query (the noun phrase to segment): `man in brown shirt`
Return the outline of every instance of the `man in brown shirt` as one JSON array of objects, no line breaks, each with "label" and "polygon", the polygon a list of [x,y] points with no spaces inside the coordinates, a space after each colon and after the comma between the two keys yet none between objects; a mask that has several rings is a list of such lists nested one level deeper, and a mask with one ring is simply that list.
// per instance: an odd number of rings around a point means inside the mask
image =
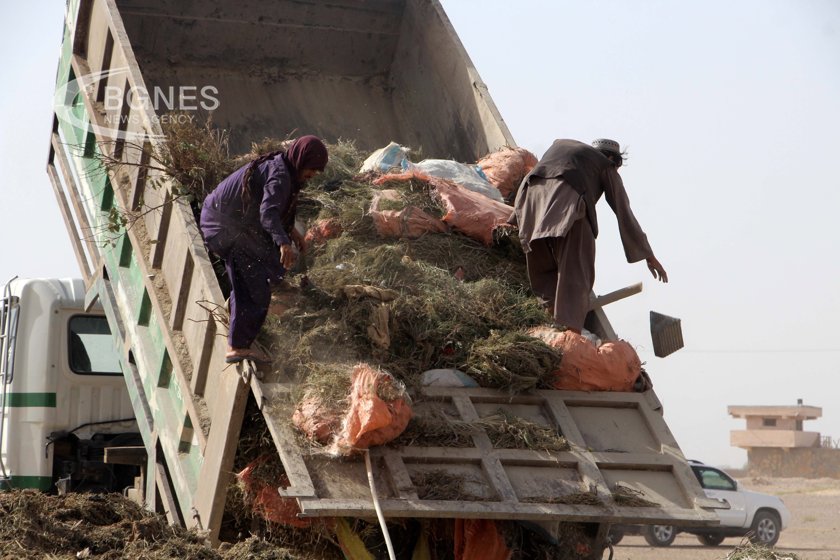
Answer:
[{"label": "man in brown shirt", "polygon": [[629,200],[618,171],[623,162],[619,144],[613,140],[599,139],[591,146],[575,140],[556,140],[522,183],[517,194],[511,221],[518,226],[520,239],[525,252],[530,283],[533,290],[553,312],[555,325],[580,333],[589,307],[589,297],[594,284],[595,242],[598,232],[595,205],[603,193],[616,216],[627,261],[631,263],[645,260],[654,278],[667,283],[667,274],[655,256],[629,205]]}]

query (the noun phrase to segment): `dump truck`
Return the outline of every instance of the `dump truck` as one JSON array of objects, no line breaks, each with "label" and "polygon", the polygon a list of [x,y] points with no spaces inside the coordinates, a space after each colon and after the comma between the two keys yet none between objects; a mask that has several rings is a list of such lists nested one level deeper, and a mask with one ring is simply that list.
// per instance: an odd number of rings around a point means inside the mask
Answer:
[{"label": "dump truck", "polygon": [[[292,131],[315,134],[331,142],[352,137],[360,149],[373,150],[392,142],[421,148],[425,156],[469,162],[515,142],[438,0],[334,0],[177,2],[172,0],[68,0],[47,168],[84,281],[54,289],[72,289],[75,309],[57,315],[105,317],[116,363],[109,370],[122,372],[124,394],[110,396],[112,408],[84,421],[102,426],[124,419],[129,403],[139,442],[126,443],[127,436],[98,434],[103,464],[139,465],[140,475],[132,491],[151,510],[165,511],[172,522],[203,529],[217,540],[238,439],[249,393],[260,407],[289,482],[277,492],[298,502],[301,517],[376,517],[364,461],[330,460],[307,452],[293,433],[282,403],[290,401],[295,384],[281,375],[263,377],[251,362],[227,366],[223,294],[190,207],[166,175],[147,165],[151,152],[165,142],[161,121],[205,110],[230,136],[231,151],[246,152],[252,140]],[[385,518],[444,518],[512,520],[550,524],[580,522],[591,528],[593,558],[601,558],[611,524],[715,524],[717,518],[665,422],[655,391],[611,393],[540,390],[518,395],[494,389],[425,387],[423,398],[444,403],[460,421],[472,422],[501,409],[560,431],[572,447],[562,452],[495,448],[485,434],[476,434],[468,447],[383,446],[369,450],[380,509]],[[28,309],[21,286],[4,298],[3,379],[4,388],[3,475],[6,486],[36,475],[42,487],[67,475],[51,471],[57,446],[49,445],[36,473],[20,472],[26,461],[9,461],[16,453],[44,453],[41,438],[72,431],[79,418],[58,419],[53,400],[38,412],[52,423],[32,433],[28,446],[17,451],[8,435],[21,428],[14,416],[26,376],[56,376],[55,366],[22,372],[22,352],[37,350],[24,339],[35,335],[17,319],[46,310]],[[413,483],[416,473],[440,471],[463,473],[481,482],[485,495],[468,500],[421,500]],[[605,341],[618,338],[597,299],[585,326]],[[638,508],[610,498],[618,485],[641,493],[654,504]],[[555,494],[585,491],[603,497],[599,505],[564,504]],[[72,403],[81,393],[49,379],[42,384],[60,393],[55,402]],[[73,330],[62,323],[58,339],[67,348],[52,363],[69,359]],[[115,222],[113,216],[130,211],[140,218],[129,224]],[[103,158],[124,164],[105,168]]]}]

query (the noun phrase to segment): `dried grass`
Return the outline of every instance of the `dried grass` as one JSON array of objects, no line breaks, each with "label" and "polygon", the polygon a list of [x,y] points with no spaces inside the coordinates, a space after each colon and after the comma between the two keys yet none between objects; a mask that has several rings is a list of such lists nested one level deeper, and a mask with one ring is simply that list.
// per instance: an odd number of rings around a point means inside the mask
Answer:
[{"label": "dried grass", "polygon": [[799,556],[795,553],[778,551],[768,547],[761,545],[752,544],[745,540],[739,544],[736,548],[725,557],[725,560],[799,560]]},{"label": "dried grass", "polygon": [[587,505],[600,506],[604,505],[604,501],[596,494],[591,492],[580,492],[562,496],[539,497],[541,496],[526,497],[519,501],[526,503],[559,504],[570,505]]},{"label": "dried grass", "polygon": [[468,423],[451,418],[441,410],[431,410],[424,414],[415,415],[409,423],[406,429],[391,445],[395,446],[418,447],[434,447],[465,448],[474,446],[472,435],[480,432],[476,427]]},{"label": "dried grass", "polygon": [[202,535],[179,527],[169,526],[165,517],[149,513],[140,506],[118,494],[70,494],[62,496],[50,496],[38,491],[28,490],[0,491],[0,558],[44,557],[61,558],[76,558],[76,554],[86,550],[89,558],[106,559],[129,558],[170,559],[179,558],[218,559],[222,557],[206,543]]},{"label": "dried grass", "polygon": [[417,491],[418,497],[422,500],[443,500],[466,501],[481,501],[485,499],[468,492],[465,488],[466,479],[443,469],[418,472],[411,475],[411,479]]},{"label": "dried grass", "polygon": [[627,507],[660,507],[660,504],[646,499],[643,492],[617,483],[612,490],[612,496],[616,505]]},{"label": "dried grass", "polygon": [[494,447],[505,449],[525,449],[547,451],[568,451],[570,447],[566,439],[557,430],[547,426],[535,423],[512,414],[500,408],[495,414],[483,418],[473,425],[481,428],[486,432]]},{"label": "dried grass", "polygon": [[505,389],[513,393],[517,393],[537,388],[548,388],[553,377],[560,365],[562,354],[557,350],[549,346],[543,341],[519,332],[503,332],[493,331],[488,338],[476,342],[472,345],[466,365],[466,372],[473,376],[482,386]]}]

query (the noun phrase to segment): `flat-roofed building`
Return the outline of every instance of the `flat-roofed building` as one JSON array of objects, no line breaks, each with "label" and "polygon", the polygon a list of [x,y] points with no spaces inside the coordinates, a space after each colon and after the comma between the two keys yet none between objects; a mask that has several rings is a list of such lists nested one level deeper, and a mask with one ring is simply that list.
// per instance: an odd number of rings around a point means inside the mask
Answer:
[{"label": "flat-roofed building", "polygon": [[805,431],[803,425],[806,420],[815,420],[822,416],[822,407],[805,405],[800,398],[796,405],[750,406],[734,405],[728,407],[728,412],[732,417],[746,419],[746,429],[732,430],[730,438],[731,445],[748,450],[748,470],[751,475],[782,476],[823,476],[840,477],[840,450],[835,449],[831,439],[822,438],[820,433],[815,431]]}]

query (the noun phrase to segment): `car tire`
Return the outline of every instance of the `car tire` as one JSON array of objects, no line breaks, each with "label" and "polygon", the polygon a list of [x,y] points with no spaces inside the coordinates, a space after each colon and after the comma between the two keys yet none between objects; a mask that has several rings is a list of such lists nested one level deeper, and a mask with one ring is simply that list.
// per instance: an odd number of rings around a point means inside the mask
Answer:
[{"label": "car tire", "polygon": [[721,544],[725,538],[725,536],[721,534],[709,533],[711,534],[705,534],[697,535],[698,540],[702,545],[707,546],[717,546]]},{"label": "car tire", "polygon": [[615,545],[619,544],[625,535],[623,529],[611,528],[609,532],[609,536],[611,544]]},{"label": "car tire", "polygon": [[749,540],[754,544],[770,547],[774,546],[779,540],[781,529],[781,524],[779,516],[773,511],[762,510],[756,513],[751,529]]},{"label": "car tire", "polygon": [[675,539],[677,532],[675,527],[667,525],[652,525],[645,530],[643,535],[645,540],[649,545],[657,547],[665,547],[671,545]]}]

